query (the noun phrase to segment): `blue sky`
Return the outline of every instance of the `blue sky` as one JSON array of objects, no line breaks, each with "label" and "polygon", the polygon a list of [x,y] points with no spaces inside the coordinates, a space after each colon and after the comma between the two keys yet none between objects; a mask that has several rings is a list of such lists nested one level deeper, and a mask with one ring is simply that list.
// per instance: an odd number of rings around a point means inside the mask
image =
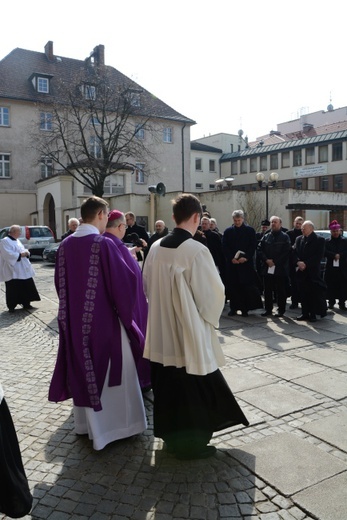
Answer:
[{"label": "blue sky", "polygon": [[97,44],[104,44],[106,63],[118,69],[178,111],[197,122],[191,129],[192,139],[221,132],[236,133],[241,128],[251,141],[275,128],[278,123],[297,118],[301,112],[325,110],[331,99],[335,108],[347,106],[345,83],[345,17],[343,3],[338,0],[319,2],[311,0],[284,2],[271,0],[239,2],[232,0],[190,0],[170,2],[159,0],[134,0],[130,2],[114,2],[83,0],[62,0],[56,5],[39,0],[34,3],[21,0],[7,4],[0,37],[0,60],[16,47],[42,52],[48,39],[54,41],[54,54],[79,59],[85,59]]}]

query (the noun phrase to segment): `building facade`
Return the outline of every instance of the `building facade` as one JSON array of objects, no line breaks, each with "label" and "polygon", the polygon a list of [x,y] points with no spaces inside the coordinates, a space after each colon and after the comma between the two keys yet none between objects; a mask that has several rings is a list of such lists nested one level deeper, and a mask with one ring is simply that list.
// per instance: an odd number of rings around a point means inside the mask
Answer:
[{"label": "building facade", "polygon": [[[38,153],[35,147],[35,135],[50,134],[54,122],[51,107],[58,102],[63,104],[67,101],[60,98],[59,82],[68,85],[79,71],[87,67],[103,67],[114,82],[124,85],[131,94],[131,103],[134,108],[134,117],[128,121],[136,131],[136,138],[143,143],[148,151],[147,156],[132,156],[127,162],[127,166],[106,178],[104,186],[104,197],[112,197],[122,194],[148,194],[148,185],[163,182],[169,191],[190,190],[190,127],[194,121],[180,114],[137,84],[112,67],[105,65],[105,51],[103,45],[97,46],[86,60],[77,60],[54,55],[52,41],[46,44],[43,53],[17,48],[0,61],[0,227],[12,224],[50,224],[58,239],[66,229],[66,215],[75,216],[82,200],[91,190],[83,186],[49,158]],[[92,85],[84,85],[83,96],[93,97]],[[90,141],[90,147],[94,146],[96,159],[98,153],[97,142]],[[146,120],[147,125],[137,125],[139,119]]]},{"label": "building facade", "polygon": [[[256,191],[260,189],[256,177],[257,173],[262,172],[265,178],[265,183],[269,179],[270,173],[275,171],[278,175],[277,189],[289,189],[302,194],[301,198],[296,196],[296,202],[288,202],[285,209],[291,212],[293,219],[297,214],[301,214],[305,217],[305,211],[316,211],[316,219],[326,228],[330,219],[338,219],[347,230],[347,216],[345,204],[341,202],[343,198],[332,196],[340,193],[344,198],[347,190],[347,130],[341,130],[298,139],[283,140],[274,144],[265,145],[261,143],[238,152],[222,155],[221,160],[221,176],[225,178],[233,177],[233,189],[245,191]],[[271,198],[276,197],[276,189],[271,192]],[[317,194],[314,198],[310,197],[310,192]],[[310,203],[304,201],[305,197]]]},{"label": "building facade", "polygon": [[243,133],[241,129],[237,135],[224,133],[220,133],[204,137],[191,142],[191,166],[190,171],[191,187],[191,191],[197,193],[205,191],[213,191],[217,189],[220,182],[221,174],[221,159],[223,155],[231,152],[243,150],[247,146],[247,142],[243,138]]}]

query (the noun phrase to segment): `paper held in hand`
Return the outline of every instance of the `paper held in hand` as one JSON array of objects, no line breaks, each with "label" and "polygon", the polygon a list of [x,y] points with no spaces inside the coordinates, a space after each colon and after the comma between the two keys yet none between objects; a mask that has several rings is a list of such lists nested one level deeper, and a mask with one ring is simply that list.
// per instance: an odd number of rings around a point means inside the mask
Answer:
[{"label": "paper held in hand", "polygon": [[245,252],[244,252],[240,250],[239,250],[235,253],[234,258],[234,259],[239,260],[237,259],[243,258],[247,257],[246,256]]}]

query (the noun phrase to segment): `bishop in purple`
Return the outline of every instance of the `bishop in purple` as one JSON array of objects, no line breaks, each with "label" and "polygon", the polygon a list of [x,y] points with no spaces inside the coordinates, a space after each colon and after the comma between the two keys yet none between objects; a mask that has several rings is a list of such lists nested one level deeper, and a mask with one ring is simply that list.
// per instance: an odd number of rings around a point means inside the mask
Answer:
[{"label": "bishop in purple", "polygon": [[60,245],[56,260],[55,283],[59,299],[59,346],[57,359],[49,391],[49,400],[57,402],[73,398],[75,428],[76,434],[88,434],[93,441],[93,447],[98,450],[115,440],[128,437],[143,432],[146,428],[146,420],[141,390],[136,369],[143,352],[144,336],[134,318],[136,301],[137,277],[124,260],[114,242],[101,234],[105,230],[108,218],[108,203],[97,197],[90,197],[81,206],[82,223],[74,234],[65,239]]}]

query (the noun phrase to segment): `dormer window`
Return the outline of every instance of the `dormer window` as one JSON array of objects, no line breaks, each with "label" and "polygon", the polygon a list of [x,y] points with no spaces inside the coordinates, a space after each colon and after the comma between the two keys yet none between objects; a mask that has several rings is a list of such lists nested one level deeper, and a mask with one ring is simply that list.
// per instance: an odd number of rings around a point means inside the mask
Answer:
[{"label": "dormer window", "polygon": [[37,88],[38,92],[45,93],[49,93],[49,82],[47,78],[39,77],[38,76]]},{"label": "dormer window", "polygon": [[50,80],[51,80],[53,76],[44,74],[36,73],[35,73],[28,79],[30,79],[36,91],[43,94],[48,94],[50,91]]},{"label": "dormer window", "polygon": [[130,102],[131,106],[136,107],[140,107],[141,105],[140,93],[136,92],[130,92]]},{"label": "dormer window", "polygon": [[93,85],[84,84],[84,98],[87,100],[95,100],[96,98],[96,87]]}]

